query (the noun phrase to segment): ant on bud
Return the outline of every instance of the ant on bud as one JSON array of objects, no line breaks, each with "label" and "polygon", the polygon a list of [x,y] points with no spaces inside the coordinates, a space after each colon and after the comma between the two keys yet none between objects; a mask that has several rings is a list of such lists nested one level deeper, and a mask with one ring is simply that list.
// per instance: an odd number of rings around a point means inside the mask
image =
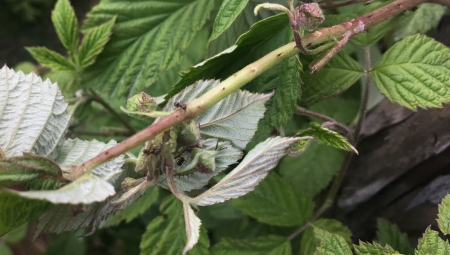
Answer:
[{"label": "ant on bud", "polygon": [[178,107],[184,110],[185,112],[186,110],[186,104],[184,104],[179,102],[175,102],[174,105],[176,107]]}]

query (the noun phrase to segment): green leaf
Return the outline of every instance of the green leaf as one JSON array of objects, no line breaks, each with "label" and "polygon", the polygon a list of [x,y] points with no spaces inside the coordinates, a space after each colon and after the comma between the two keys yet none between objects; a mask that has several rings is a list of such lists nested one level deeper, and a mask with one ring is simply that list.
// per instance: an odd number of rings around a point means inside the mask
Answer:
[{"label": "green leaf", "polygon": [[261,254],[274,255],[288,255],[292,254],[290,244],[286,237],[271,235],[269,236],[259,237],[255,239],[235,240],[227,238],[223,239],[211,249],[211,255],[225,255],[234,254],[257,255]]},{"label": "green leaf", "polygon": [[213,41],[215,39],[227,29],[233,22],[246,6],[249,0],[227,0],[223,1],[218,13],[214,22],[213,30],[211,35],[209,41]]},{"label": "green leaf", "polygon": [[74,11],[69,2],[69,0],[58,0],[52,13],[51,18],[57,34],[62,43],[66,49],[70,52],[75,52],[75,50],[78,45],[78,34],[79,32],[77,19],[75,15]]},{"label": "green leaf", "polygon": [[52,240],[48,246],[44,255],[82,255],[86,254],[87,250],[87,240],[84,238],[79,238],[76,233],[67,233],[65,234],[52,236]]},{"label": "green leaf", "polygon": [[[142,237],[141,244],[140,242],[141,255],[155,255],[159,254],[176,255],[182,254],[183,248],[185,245],[186,235],[183,220],[183,211],[182,202],[177,199],[173,196],[169,196],[161,203],[160,210],[163,215],[157,217],[151,221]],[[209,241],[205,230],[202,228],[199,243],[187,254],[208,254]]]},{"label": "green leaf", "polygon": [[270,125],[277,128],[286,123],[292,116],[296,109],[297,105],[297,99],[300,98],[301,92],[301,83],[300,75],[301,67],[297,58],[291,57],[291,58],[284,60],[281,66],[280,77],[280,81],[275,93],[274,97],[267,114]]},{"label": "green leaf", "polygon": [[437,26],[443,14],[445,13],[446,7],[442,5],[430,3],[423,3],[414,11],[409,12],[405,16],[401,18],[397,25],[397,30],[395,33],[395,40],[401,40],[407,36],[412,35],[419,33],[423,34]]},{"label": "green leaf", "polygon": [[0,191],[0,236],[18,227],[32,219],[36,218],[42,213],[52,207],[52,204],[42,201],[31,200],[23,198],[15,194],[1,190]]},{"label": "green leaf", "polygon": [[43,66],[54,70],[61,71],[75,71],[76,69],[73,63],[69,60],[60,54],[51,50],[50,50],[45,47],[26,47],[26,50]]},{"label": "green leaf", "polygon": [[396,250],[403,254],[414,254],[412,247],[410,246],[408,236],[404,233],[401,232],[399,228],[395,225],[384,219],[379,218],[377,221],[377,238],[378,242],[382,245],[386,245],[387,244]]},{"label": "green leaf", "polygon": [[[286,33],[290,30],[288,17],[284,14],[280,14],[268,18],[254,24],[247,33],[240,36],[235,45],[212,57],[192,67],[187,71],[181,73],[181,79],[172,89],[165,98],[169,98],[176,94],[183,89],[199,80],[215,78],[215,79],[226,78],[246,65],[263,56],[269,52],[285,44]],[[277,85],[276,82],[279,75],[279,66],[272,71],[269,71],[270,77],[265,76],[259,77],[247,85],[247,87],[256,87],[255,91],[264,92],[270,91]]]},{"label": "green leaf", "polygon": [[154,186],[149,188],[145,192],[145,194],[123,210],[117,212],[111,217],[107,219],[104,226],[107,227],[116,226],[124,220],[126,224],[130,222],[137,217],[141,215],[155,203],[158,198],[159,192],[159,188]]},{"label": "green leaf", "polygon": [[246,214],[258,220],[258,221],[272,225],[281,226],[299,226],[306,222],[312,215],[314,207],[314,204],[309,197],[304,194],[293,185],[285,181],[274,173],[270,173],[262,183],[256,187],[255,190],[240,198],[232,200],[232,204]]},{"label": "green leaf", "polygon": [[414,254],[417,255],[448,255],[450,252],[449,242],[443,240],[439,237],[439,233],[430,229],[431,228],[427,228],[422,238],[420,239],[419,240],[417,248]]},{"label": "green leaf", "polygon": [[386,52],[371,71],[372,78],[381,92],[388,97],[391,101],[414,110],[419,106],[423,108],[432,107],[442,107],[442,103],[450,102],[450,49],[446,46],[424,35],[410,36],[397,43]]},{"label": "green leaf", "polygon": [[14,255],[13,251],[9,248],[9,246],[4,243],[0,243],[0,254],[5,255]]},{"label": "green leaf", "polygon": [[112,28],[116,19],[115,17],[109,21],[97,27],[95,27],[87,31],[83,40],[78,50],[78,60],[79,66],[83,69],[91,65],[95,62],[96,57],[102,52],[105,45],[108,41],[112,33]]},{"label": "green leaf", "polygon": [[[103,201],[108,197],[114,195],[115,191],[113,185],[115,181],[122,172],[121,166],[124,164],[124,156],[120,156],[93,169],[92,172],[88,172],[62,188],[55,190],[24,191],[17,193],[26,198],[45,200],[57,204],[86,204]],[[113,139],[107,144],[94,140],[89,142],[76,139],[67,139],[61,148],[59,157],[55,160],[57,164],[63,166],[78,165],[97,155],[101,152],[106,150],[114,146],[116,143]]]},{"label": "green leaf", "polygon": [[248,153],[238,166],[234,169],[219,182],[211,188],[200,195],[190,200],[189,203],[201,206],[210,205],[223,202],[223,201],[242,196],[253,190],[257,184],[265,178],[269,171],[275,167],[279,161],[286,153],[286,149],[289,145],[298,140],[295,138],[273,137],[259,144]]},{"label": "green leaf", "polygon": [[[199,116],[198,121],[202,137],[212,137],[230,141],[235,146],[240,149],[244,149],[253,136],[257,129],[258,122],[264,115],[265,109],[264,105],[273,94],[255,94],[244,91],[238,90],[211,107]],[[176,110],[175,103],[187,103],[196,98],[202,95],[219,84],[219,80],[207,80],[205,81],[199,81],[181,91],[176,95],[171,98],[163,109],[163,111],[169,111]]]},{"label": "green leaf", "polygon": [[290,157],[285,157],[278,166],[281,176],[293,183],[312,198],[328,185],[337,171],[343,159],[343,155],[341,151],[330,147],[321,145],[317,143],[312,143],[306,151],[299,156],[294,158]]},{"label": "green leaf", "polygon": [[214,6],[214,1],[208,0],[198,0],[192,1],[184,0],[152,1],[148,0],[138,1],[127,0],[122,2],[103,1],[90,12],[84,25],[84,29],[90,29],[104,23],[117,15],[117,19],[114,26],[114,33],[103,51],[97,58],[96,62],[86,70],[84,76],[86,87],[99,89],[103,92],[119,96],[126,94],[130,96],[139,92],[156,82],[159,74],[181,62],[185,50],[209,18],[210,13]]},{"label": "green leaf", "polygon": [[[343,237],[347,244],[351,245],[352,241],[351,240],[351,231],[340,222],[336,220],[330,219],[320,219],[313,222],[313,226],[337,235]],[[320,242],[315,236],[314,233],[313,227],[308,227],[302,235],[301,238],[300,250],[300,254],[307,255],[312,255],[315,251]]]},{"label": "green leaf", "polygon": [[450,195],[446,195],[442,200],[443,201],[439,204],[438,211],[439,209],[438,217],[437,221],[440,229],[443,233],[447,235],[450,234]]},{"label": "green leaf", "polygon": [[354,250],[355,248],[356,255],[395,255],[399,254],[398,252],[393,249],[388,245],[382,246],[376,243],[372,244],[360,241],[358,246],[354,244]]},{"label": "green leaf", "polygon": [[189,203],[184,201],[183,203],[183,207],[185,226],[186,230],[187,242],[183,250],[183,254],[185,254],[189,251],[196,245],[199,240],[200,234],[200,229],[201,223],[200,219],[196,216]]},{"label": "green leaf", "polygon": [[28,152],[37,155],[47,157],[54,159],[58,155],[57,148],[63,143],[65,132],[69,124],[70,116],[67,112],[67,103],[65,103],[57,84],[53,84],[48,80],[43,82],[41,78],[32,73],[24,76],[22,72],[15,72],[5,66],[0,71],[0,123],[2,123],[2,131],[0,134],[0,147],[5,153],[7,157],[22,156],[23,152]]},{"label": "green leaf", "polygon": [[364,74],[364,71],[358,63],[351,57],[342,53],[339,53],[334,57],[319,71],[312,74],[306,73],[302,76],[304,85],[302,87],[302,100],[305,104],[310,105],[330,97],[336,96],[346,90],[352,85],[357,82],[360,77]]},{"label": "green leaf", "polygon": [[18,184],[22,184],[43,177],[62,177],[62,172],[60,168],[56,163],[49,159],[44,157],[40,157],[29,153],[25,153],[25,155],[21,157],[12,157],[5,159],[0,159],[0,186],[12,186]]},{"label": "green leaf", "polygon": [[314,234],[316,238],[320,241],[320,245],[317,248],[314,254],[317,255],[352,255],[352,253],[349,246],[343,237],[329,232],[316,227],[313,227]]},{"label": "green leaf", "polygon": [[310,125],[311,129],[303,130],[297,133],[296,136],[300,137],[305,136],[312,136],[318,141],[323,144],[336,148],[348,151],[354,151],[358,155],[358,151],[348,142],[346,138],[336,132],[329,129],[323,127],[319,124],[311,121]]}]

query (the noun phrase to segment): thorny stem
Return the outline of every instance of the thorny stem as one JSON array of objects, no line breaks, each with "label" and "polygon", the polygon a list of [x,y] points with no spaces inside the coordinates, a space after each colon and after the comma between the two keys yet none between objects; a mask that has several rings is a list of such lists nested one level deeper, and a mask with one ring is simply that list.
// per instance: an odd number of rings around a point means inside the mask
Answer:
[{"label": "thorny stem", "polygon": [[[318,218],[332,206],[337,195],[350,163],[353,156],[353,152],[346,152],[343,162],[332,184],[325,200],[320,207],[306,223],[288,237],[288,240],[291,240],[304,231],[308,227]],[[353,138],[356,144],[358,140],[361,129],[364,121],[368,103],[370,88],[370,76],[371,64],[370,51],[369,47],[365,47],[365,71],[366,79],[364,91],[359,113],[358,121],[356,125],[355,130],[353,134]]]},{"label": "thorny stem", "polygon": [[[271,52],[255,62],[248,65],[228,78],[211,90],[187,104],[187,110],[179,109],[160,121],[148,127],[115,146],[103,152],[78,166],[69,177],[73,179],[78,177],[86,172],[90,172],[93,168],[138,146],[149,140],[159,134],[187,120],[191,120],[197,117],[209,108],[258,76],[262,73],[276,65],[285,59],[293,56],[299,53],[294,41]],[[365,30],[421,3],[426,0],[397,0],[376,10],[349,21],[327,28],[322,29],[303,37],[303,42],[309,46],[316,46],[343,36],[348,31],[361,30]]]}]

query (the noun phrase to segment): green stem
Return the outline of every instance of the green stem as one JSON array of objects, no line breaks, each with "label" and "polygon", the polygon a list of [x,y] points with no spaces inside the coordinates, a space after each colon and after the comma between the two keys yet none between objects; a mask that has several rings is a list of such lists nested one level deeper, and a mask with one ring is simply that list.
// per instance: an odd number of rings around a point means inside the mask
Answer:
[{"label": "green stem", "polygon": [[[351,152],[346,152],[344,160],[332,184],[325,200],[320,207],[306,223],[288,237],[288,241],[294,238],[301,233],[318,218],[332,206],[341,186],[343,180],[346,172],[350,164],[352,158],[354,154]],[[367,108],[370,90],[370,75],[369,73],[371,69],[370,56],[370,51],[369,47],[365,47],[365,67],[366,79],[363,97],[360,108],[358,121],[353,134],[354,141],[356,146],[364,120]]]},{"label": "green stem", "polygon": [[[255,62],[248,65],[228,78],[211,90],[187,104],[186,110],[179,109],[160,121],[148,127],[132,136],[126,140],[91,159],[81,164],[68,178],[76,178],[85,172],[89,172],[95,167],[140,145],[161,133],[187,120],[191,120],[197,117],[213,105],[240,88],[264,72],[282,61],[299,53],[299,49],[295,47],[294,41],[271,52]],[[322,44],[335,38],[342,38],[347,31],[363,31],[425,1],[426,0],[397,0],[392,3],[347,22],[329,28],[325,28],[305,36],[302,41],[309,47]]]}]

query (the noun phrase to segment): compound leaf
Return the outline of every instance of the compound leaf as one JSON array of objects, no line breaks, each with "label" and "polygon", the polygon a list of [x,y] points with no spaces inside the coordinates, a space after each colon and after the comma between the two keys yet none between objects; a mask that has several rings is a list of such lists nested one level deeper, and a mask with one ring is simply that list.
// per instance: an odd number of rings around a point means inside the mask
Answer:
[{"label": "compound leaf", "polygon": [[78,63],[81,68],[85,68],[91,65],[95,62],[96,57],[102,52],[105,45],[110,38],[112,32],[112,28],[114,24],[116,18],[114,17],[109,21],[97,27],[95,27],[87,31],[83,40],[78,50]]},{"label": "compound leaf", "polygon": [[306,73],[302,75],[303,82],[302,91],[302,100],[305,104],[310,105],[330,97],[336,96],[346,90],[352,85],[359,80],[364,73],[364,71],[358,63],[354,59],[347,55],[342,53],[339,53],[334,57],[319,71],[312,74]]},{"label": "compound leaf", "polygon": [[211,255],[221,255],[236,254],[257,255],[261,254],[276,255],[288,255],[292,254],[290,244],[286,237],[271,235],[269,236],[259,237],[255,239],[238,240],[234,240],[227,238],[223,239],[211,249]]},{"label": "compound leaf", "polygon": [[239,165],[226,176],[217,184],[197,197],[191,199],[189,202],[196,205],[203,206],[219,203],[223,202],[223,201],[242,196],[253,190],[258,183],[265,178],[269,171],[277,165],[279,161],[286,153],[286,148],[292,143],[299,139],[294,138],[273,137],[275,138],[269,138],[256,146],[250,151],[248,153]]},{"label": "compound leaf", "polygon": [[[120,156],[103,164],[84,174],[69,184],[57,190],[51,190],[29,191],[17,192],[23,197],[44,200],[57,204],[61,203],[66,204],[86,204],[103,201],[108,197],[114,195],[115,191],[112,184],[122,172],[121,166],[124,164],[124,157]],[[60,154],[55,161],[61,166],[77,165],[95,156],[99,153],[110,148],[117,143],[112,140],[107,144],[94,140],[89,142],[76,139],[74,140],[68,139],[61,148]]]},{"label": "compound leaf", "polygon": [[284,60],[281,66],[280,77],[280,81],[275,93],[274,97],[267,114],[269,119],[268,120],[271,126],[278,128],[282,125],[286,123],[292,116],[295,111],[297,104],[297,99],[300,98],[301,92],[301,86],[300,73],[301,67],[299,62],[297,58],[292,57]]},{"label": "compound leaf", "polygon": [[390,48],[380,59],[371,72],[372,77],[380,92],[387,96],[391,101],[414,110],[418,107],[426,108],[429,107],[442,107],[442,103],[450,102],[450,49],[446,46],[424,35],[417,35],[407,37]]},{"label": "compound leaf", "polygon": [[352,255],[352,253],[349,246],[343,237],[339,235],[328,232],[317,227],[313,227],[314,234],[320,243],[316,250],[315,255]]},{"label": "compound leaf", "polygon": [[356,255],[398,255],[399,253],[393,249],[388,245],[385,245],[384,247],[379,244],[374,242],[373,244],[368,243],[360,241],[358,245],[354,245]]},{"label": "compound leaf", "polygon": [[0,235],[2,235],[13,229],[18,227],[32,219],[38,217],[39,215],[52,207],[52,204],[44,201],[31,200],[24,198],[12,193],[6,191],[0,190]]},{"label": "compound leaf", "polygon": [[13,157],[5,159],[0,159],[0,186],[4,186],[3,187],[26,183],[39,178],[44,177],[55,178],[62,177],[62,172],[60,168],[56,163],[49,159],[44,157],[40,157],[32,154],[27,153],[21,157]]},{"label": "compound leaf", "polygon": [[45,47],[26,47],[27,51],[43,66],[51,69],[55,71],[75,71],[76,69],[73,63],[69,60],[60,54],[54,51],[50,50]]},{"label": "compound leaf", "polygon": [[404,233],[401,232],[399,228],[395,225],[384,219],[377,219],[377,237],[378,241],[382,246],[387,244],[403,254],[414,254],[413,250],[410,246],[408,236]]},{"label": "compound leaf", "polygon": [[246,6],[249,0],[225,0],[220,7],[214,22],[212,33],[210,37],[209,41],[213,41],[215,39],[227,29],[233,22]]},{"label": "compound leaf", "polygon": [[300,137],[303,136],[312,136],[319,142],[329,146],[348,151],[354,151],[358,155],[358,151],[348,142],[346,138],[336,132],[329,129],[323,127],[319,124],[311,121],[310,125],[311,129],[301,131],[296,135]]},{"label": "compound leaf", "polygon": [[[126,95],[130,96],[139,92],[156,82],[159,74],[181,62],[183,53],[195,36],[209,18],[210,13],[214,6],[214,1],[208,0],[176,0],[158,1],[150,0],[138,1],[126,0],[124,1],[103,1],[89,13],[83,29],[87,30],[96,27],[117,16],[116,21],[113,28],[114,32],[102,53],[97,58],[96,62],[86,70],[83,76],[86,82],[86,87],[100,89],[107,94],[119,96]],[[97,86],[102,83],[102,87]]]},{"label": "compound leaf", "polygon": [[292,184],[285,181],[274,173],[271,173],[254,190],[246,195],[232,201],[233,205],[247,214],[261,222],[278,226],[298,226],[304,223],[313,214],[314,205],[310,198],[304,194]]},{"label": "compound leaf", "polygon": [[450,234],[450,195],[446,195],[442,200],[442,201],[439,206],[438,211],[439,209],[438,218],[438,224],[440,229],[443,233],[447,235]]},{"label": "compound leaf", "polygon": [[[351,245],[352,241],[350,240],[352,235],[349,229],[340,222],[336,220],[330,219],[321,219],[314,221],[313,226],[337,235],[343,237],[347,244]],[[310,227],[302,234],[301,238],[300,253],[304,255],[312,255],[315,251],[320,242],[315,236],[314,233],[313,227]]]},{"label": "compound leaf", "polygon": [[67,112],[67,103],[65,103],[62,95],[56,83],[52,84],[49,80],[43,82],[41,78],[32,73],[25,76],[21,71],[17,72],[5,66],[0,71],[0,128],[2,131],[0,135],[0,147],[5,153],[7,157],[22,156],[23,152],[26,152],[41,156],[54,158],[58,155],[57,148],[63,144],[65,132],[69,124],[70,116]]},{"label": "compound leaf", "polygon": [[75,50],[78,45],[78,34],[79,32],[77,19],[75,13],[68,0],[58,0],[52,13],[51,18],[57,34],[65,48],[71,52],[75,52]]},{"label": "compound leaf", "polygon": [[431,228],[427,228],[422,238],[420,239],[419,240],[417,248],[414,254],[417,255],[445,255],[449,254],[450,250],[449,243],[443,240],[439,237],[439,233],[430,229]]}]

